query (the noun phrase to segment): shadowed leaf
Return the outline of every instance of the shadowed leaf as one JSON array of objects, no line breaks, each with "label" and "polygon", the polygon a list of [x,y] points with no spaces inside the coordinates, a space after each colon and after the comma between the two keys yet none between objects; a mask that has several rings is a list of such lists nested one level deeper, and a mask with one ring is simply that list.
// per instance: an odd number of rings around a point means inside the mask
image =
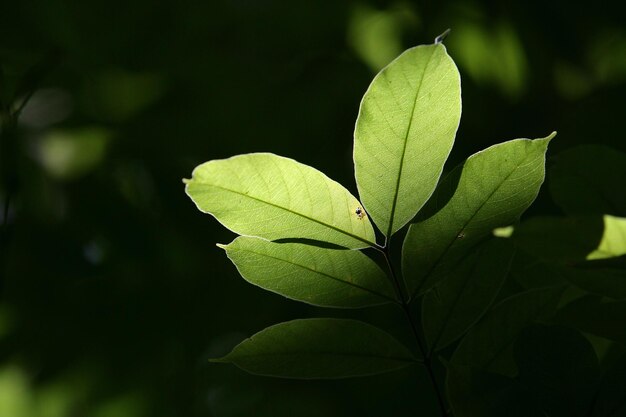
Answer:
[{"label": "shadowed leaf", "polygon": [[425,295],[422,304],[422,313],[424,333],[431,350],[438,350],[450,344],[464,333],[484,314],[496,297],[509,271],[514,251],[510,243],[501,239],[493,239],[480,248],[477,254],[466,259],[439,285],[434,288]]},{"label": "shadowed leaf", "polygon": [[556,157],[556,163],[550,170],[550,179],[549,184],[551,193],[555,202],[562,208],[564,212],[571,215],[608,214],[626,217],[626,193],[618,191],[623,189],[626,182],[626,154],[604,146],[594,145],[581,146],[559,153]]},{"label": "shadowed leaf", "polygon": [[232,363],[249,372],[255,374],[288,378],[313,379],[341,378],[371,375],[396,370],[413,364],[417,361],[406,348],[387,333],[373,326],[359,321],[342,319],[302,319],[279,324],[267,328],[240,343],[227,356],[214,361]]},{"label": "shadowed leaf", "polygon": [[472,328],[462,340],[451,359],[451,363],[462,366],[469,366],[488,371],[511,376],[516,374],[515,366],[512,360],[512,346],[522,329],[533,322],[537,318],[549,312],[555,307],[562,292],[562,287],[552,288],[533,289],[510,297],[500,302]]},{"label": "shadowed leaf", "polygon": [[566,305],[558,311],[554,322],[561,324],[574,327],[584,332],[592,334],[616,341],[621,342],[626,342],[626,301],[613,301],[590,295],[578,299]]}]

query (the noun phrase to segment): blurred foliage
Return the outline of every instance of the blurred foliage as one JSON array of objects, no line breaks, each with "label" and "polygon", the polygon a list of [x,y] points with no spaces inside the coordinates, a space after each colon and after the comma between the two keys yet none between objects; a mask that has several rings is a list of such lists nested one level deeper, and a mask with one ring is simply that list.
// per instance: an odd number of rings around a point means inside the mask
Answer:
[{"label": "blurred foliage", "polygon": [[50,130],[40,139],[36,149],[37,158],[50,176],[62,179],[68,179],[81,176],[97,166],[103,158],[110,135],[105,129],[97,127],[95,128],[84,128],[72,130]]},{"label": "blurred foliage", "polygon": [[[289,416],[297,409],[301,415],[427,415],[434,410],[419,408],[415,399],[434,395],[423,375],[408,371],[376,378],[325,383],[278,381],[249,376],[233,368],[209,364],[206,359],[225,352],[248,334],[286,318],[320,315],[319,310],[266,294],[242,281],[213,241],[229,242],[233,235],[197,211],[185,195],[180,180],[202,161],[253,151],[271,151],[317,167],[356,193],[351,165],[352,135],[359,102],[374,72],[402,49],[429,42],[448,27],[453,29],[446,42],[462,73],[464,113],[449,168],[474,151],[522,134],[537,137],[558,129],[550,156],[579,144],[601,144],[626,152],[621,126],[626,90],[626,33],[623,2],[607,2],[597,7],[569,2],[505,2],[277,1],[148,2],[144,0],[34,1],[0,2],[0,227],[0,415],[45,417],[104,416]],[[528,216],[562,214],[544,189]],[[584,298],[577,301],[582,308],[621,312],[625,304]],[[615,319],[594,334],[623,340],[623,320]],[[394,313],[381,308],[363,313],[373,323],[395,320]],[[589,323],[572,308],[563,312],[562,320]],[[8,118],[29,99],[16,126]],[[617,401],[608,390],[603,405]]]},{"label": "blurred foliage", "polygon": [[373,71],[377,72],[403,52],[405,48],[402,41],[403,33],[416,30],[420,22],[416,10],[405,3],[394,4],[389,9],[375,9],[365,3],[356,3],[351,12],[348,30],[348,41],[354,51]]}]

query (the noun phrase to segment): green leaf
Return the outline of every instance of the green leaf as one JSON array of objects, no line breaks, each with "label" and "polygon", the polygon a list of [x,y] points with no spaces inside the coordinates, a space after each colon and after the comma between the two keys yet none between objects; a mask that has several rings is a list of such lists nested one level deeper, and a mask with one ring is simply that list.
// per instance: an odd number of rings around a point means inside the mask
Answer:
[{"label": "green leaf", "polygon": [[517,249],[509,274],[510,278],[525,289],[540,288],[560,285],[564,286],[567,282],[560,267],[549,262],[545,262],[538,259],[534,256],[522,250]]},{"label": "green leaf", "polygon": [[498,304],[470,330],[461,342],[451,358],[451,363],[458,366],[469,366],[486,371],[500,373],[504,375],[513,376],[516,372],[512,359],[512,347],[515,340],[523,328],[530,324],[537,318],[552,310],[556,305],[563,291],[562,287],[552,288],[535,289],[520,293],[503,300]]},{"label": "green leaf", "polygon": [[422,314],[424,334],[431,351],[441,349],[454,341],[469,329],[486,311],[495,299],[508,273],[512,260],[514,252],[512,245],[504,239],[492,239],[480,248],[478,254],[467,258],[455,269],[451,275],[425,295],[422,304]]},{"label": "green leaf", "polygon": [[626,193],[618,191],[624,188],[626,181],[626,154],[604,146],[594,145],[584,145],[559,153],[556,157],[556,163],[550,170],[550,179],[549,184],[551,193],[555,202],[562,208],[565,213],[574,215],[585,214],[609,214],[626,217]]},{"label": "green leaf", "polygon": [[[513,239],[518,247],[546,266],[554,278],[563,278],[575,285],[590,292],[615,298],[626,298],[626,269],[624,265],[626,250],[626,219],[608,215],[596,216],[556,217],[536,217],[522,223],[515,228]],[[518,276],[522,271],[515,271]],[[537,276],[530,278],[536,280]]]},{"label": "green leaf", "polygon": [[361,199],[380,230],[388,237],[400,229],[411,220],[432,194],[453,144],[461,113],[460,77],[457,68],[442,44],[420,46],[407,50],[386,67],[375,77],[362,100],[355,130],[354,158],[356,179]]},{"label": "green leaf", "polygon": [[377,264],[360,251],[330,249],[299,243],[276,243],[257,238],[247,237],[238,237],[231,244],[222,246],[243,277],[250,283],[292,299],[323,307],[344,307],[353,308],[381,304],[395,301],[393,289],[387,276]]},{"label": "green leaf", "polygon": [[412,294],[422,293],[434,285],[440,277],[446,275],[448,269],[454,266],[467,250],[492,233],[493,229],[514,223],[534,200],[544,179],[545,155],[548,144],[555,133],[546,138],[536,140],[518,139],[495,145],[473,155],[444,178],[416,223],[411,224],[404,242],[402,258],[403,273]]},{"label": "green leaf", "polygon": [[553,286],[558,285],[564,285],[568,282],[579,288],[592,293],[618,299],[626,298],[626,257],[614,258],[610,260],[590,261],[576,264],[575,267],[561,265],[539,260],[535,257],[519,250],[516,254],[510,274],[511,278],[527,289]]},{"label": "green leaf", "polygon": [[604,228],[601,216],[568,217],[547,217],[541,216],[529,219],[516,226],[512,237],[515,243],[526,252],[541,260],[560,265],[571,265],[585,260],[588,255],[598,247]]},{"label": "green leaf", "polygon": [[267,153],[255,153],[237,156],[227,159],[209,161],[195,168],[191,180],[186,181],[186,192],[201,211],[211,214],[226,227],[239,234],[255,236],[271,240],[287,238],[302,238],[326,242],[352,249],[376,245],[373,227],[365,214],[356,214],[361,205],[344,187],[313,168],[290,159]]},{"label": "green leaf", "polygon": [[609,215],[603,216],[604,224],[604,229],[600,243],[594,251],[588,254],[586,258],[590,260],[606,259],[626,255],[626,218],[622,218]]},{"label": "green leaf", "polygon": [[576,268],[568,268],[562,267],[563,272],[562,274],[569,282],[578,287],[594,294],[601,295],[616,299],[622,299],[626,298],[626,256],[604,260],[590,261],[578,264]]},{"label": "green leaf", "polygon": [[561,308],[557,313],[554,320],[556,323],[574,327],[584,332],[623,343],[626,342],[626,301],[613,301],[605,299],[601,297],[589,295],[575,300]]},{"label": "green leaf", "polygon": [[278,324],[267,328],[240,343],[227,356],[214,361],[232,363],[250,373],[262,375],[288,378],[311,379],[342,378],[372,375],[395,370],[411,365],[417,361],[408,349],[387,333],[373,326],[359,321],[343,319],[303,319]]}]

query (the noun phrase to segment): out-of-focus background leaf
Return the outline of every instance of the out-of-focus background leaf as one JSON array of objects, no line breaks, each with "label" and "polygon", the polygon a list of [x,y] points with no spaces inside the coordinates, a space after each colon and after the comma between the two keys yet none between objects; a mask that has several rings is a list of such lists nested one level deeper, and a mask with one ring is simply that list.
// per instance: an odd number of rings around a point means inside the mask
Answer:
[{"label": "out-of-focus background leaf", "polygon": [[[208,216],[201,214],[184,194],[181,181],[200,162],[252,151],[272,151],[318,168],[356,194],[352,162],[352,134],[360,100],[375,72],[407,47],[431,41],[448,27],[453,30],[445,42],[462,75],[463,117],[448,169],[484,147],[515,137],[542,137],[557,129],[548,158],[579,144],[605,145],[626,152],[622,125],[626,87],[626,32],[622,2],[604,2],[601,7],[569,2],[377,1],[274,1],[149,2],[145,0],[31,1],[0,2],[0,103],[5,110],[31,96],[10,143],[0,144],[0,203],[10,200],[8,215],[1,211],[0,274],[0,414],[15,417],[269,416],[348,416],[429,415],[433,393],[419,367],[365,379],[334,382],[288,382],[246,375],[234,367],[208,363],[207,358],[221,356],[245,337],[273,323],[329,313],[266,293],[244,282],[215,242],[228,243],[234,236]],[[544,187],[528,216],[562,214]],[[380,307],[357,316],[375,324],[398,321],[394,311]],[[406,329],[399,324],[389,330],[401,339]]]}]

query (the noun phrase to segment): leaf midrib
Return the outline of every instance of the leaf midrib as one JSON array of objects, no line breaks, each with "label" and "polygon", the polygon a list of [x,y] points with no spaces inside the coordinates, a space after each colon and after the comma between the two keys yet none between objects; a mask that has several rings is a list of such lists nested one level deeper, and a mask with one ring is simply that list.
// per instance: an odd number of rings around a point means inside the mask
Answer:
[{"label": "leaf midrib", "polygon": [[235,250],[246,251],[258,255],[263,256],[297,266],[314,273],[318,274],[361,290],[380,297],[392,302],[397,302],[397,301],[389,297],[379,293],[375,291],[336,277],[334,277],[328,274],[294,262],[281,258],[263,253],[258,252],[248,249],[233,249]]},{"label": "leaf midrib", "polygon": [[301,217],[326,227],[367,244],[369,246],[376,246],[376,242],[371,242],[366,239],[348,232],[337,227],[298,212],[291,210],[287,208],[253,196],[245,193],[218,185],[199,182],[197,184],[209,187],[213,187],[245,197],[271,206]]},{"label": "leaf midrib", "polygon": [[[455,237],[468,226],[493,196],[513,174],[526,160],[526,157],[524,160],[519,162],[507,175],[480,205],[460,229],[456,231]],[[448,252],[456,241],[456,237],[451,239],[442,253],[437,258],[437,259],[433,265],[424,276],[419,285],[413,292],[413,297],[420,291],[424,284],[445,257]],[[449,174],[450,178],[454,172],[454,170]],[[458,169],[462,169],[465,164],[464,164]]]},{"label": "leaf midrib", "polygon": [[407,129],[403,139],[403,145],[399,168],[395,186],[394,195],[390,215],[389,225],[386,236],[390,237],[392,233],[393,229],[395,213],[396,210],[400,184],[405,160],[405,156],[409,135],[412,125],[415,111],[420,94],[424,78],[436,49],[432,49],[431,53],[420,77],[411,112]]},{"label": "leaf midrib", "polygon": [[[438,346],[443,336],[454,311],[457,307],[463,293],[467,288],[479,266],[481,258],[479,257],[485,254],[479,254],[476,262],[472,265],[471,270],[462,286],[462,289],[456,295],[451,307],[447,313],[444,321],[431,348],[433,352],[440,346]],[[507,263],[507,267],[504,273],[504,277],[500,279],[498,289],[492,296],[483,312],[475,318],[461,334],[465,334],[474,325],[486,314],[489,308],[493,303],[504,281],[509,274],[514,255],[511,255]]]},{"label": "leaf midrib", "polygon": [[[465,279],[460,290],[455,295],[454,299],[450,307],[446,313],[443,322],[440,327],[436,335],[431,344],[430,353],[434,352],[436,350],[441,339],[446,330],[453,313],[456,308],[461,297],[468,286],[470,281],[477,269],[480,258],[479,256],[476,261],[471,267],[470,270]],[[449,278],[452,279],[453,277]]]}]

